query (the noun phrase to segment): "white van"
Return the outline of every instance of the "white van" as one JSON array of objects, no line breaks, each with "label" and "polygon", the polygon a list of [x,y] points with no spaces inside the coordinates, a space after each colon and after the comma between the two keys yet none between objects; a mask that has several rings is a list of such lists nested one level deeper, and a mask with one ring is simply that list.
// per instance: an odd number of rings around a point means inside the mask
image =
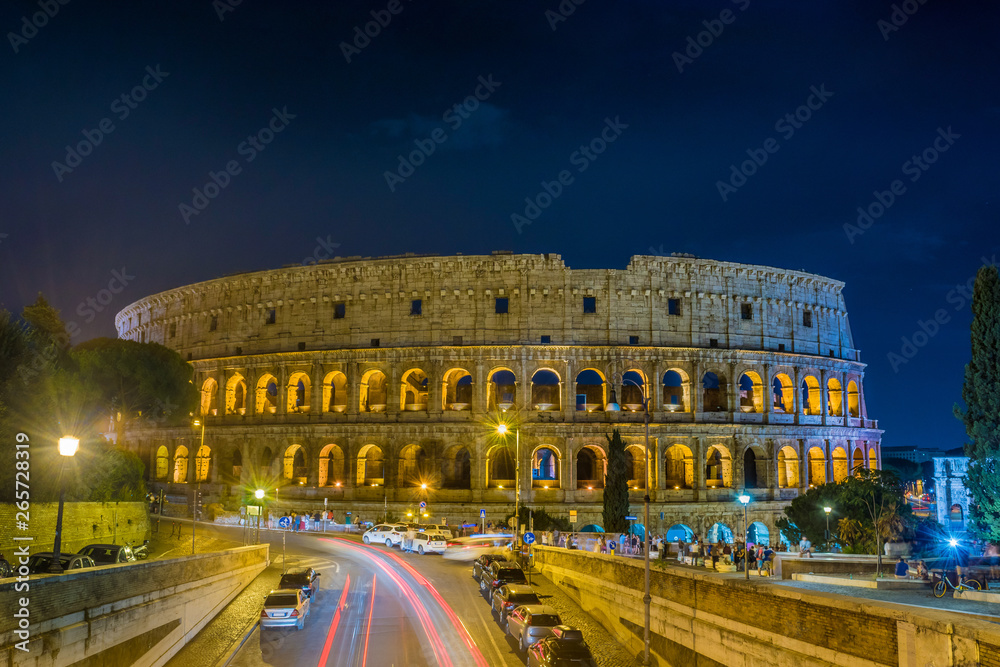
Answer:
[{"label": "white van", "polygon": [[402,524],[377,524],[363,534],[362,540],[365,544],[384,543],[388,548],[399,544],[406,530],[406,526]]}]

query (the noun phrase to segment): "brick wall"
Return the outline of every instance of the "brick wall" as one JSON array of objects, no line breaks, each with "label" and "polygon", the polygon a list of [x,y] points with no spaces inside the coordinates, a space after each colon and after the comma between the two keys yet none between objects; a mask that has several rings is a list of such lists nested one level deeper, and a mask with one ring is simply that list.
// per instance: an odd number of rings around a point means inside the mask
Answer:
[{"label": "brick wall", "polygon": [[[70,503],[64,504],[63,529],[61,548],[62,553],[76,553],[80,548],[93,543],[112,543],[123,544],[127,541],[140,543],[149,536],[150,525],[145,503],[108,503],[88,502]],[[30,553],[49,551],[53,550],[58,503],[31,503],[29,511],[29,530],[17,530],[17,508],[12,504],[0,504],[0,551],[10,560],[15,547],[13,536],[29,536],[34,538],[30,543]]]}]

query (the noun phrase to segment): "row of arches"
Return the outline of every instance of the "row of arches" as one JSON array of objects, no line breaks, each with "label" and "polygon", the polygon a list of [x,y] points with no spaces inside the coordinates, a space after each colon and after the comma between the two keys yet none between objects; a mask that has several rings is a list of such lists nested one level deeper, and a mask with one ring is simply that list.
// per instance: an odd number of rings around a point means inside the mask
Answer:
[{"label": "row of arches", "polygon": [[[858,380],[848,379],[845,389],[838,377],[828,378],[824,392],[816,375],[807,373],[801,381],[797,397],[791,377],[786,373],[775,374],[768,389],[757,371],[744,371],[738,378],[738,411],[755,413],[765,412],[765,400],[770,411],[841,417],[846,413],[853,418],[861,417],[861,397]],[[247,378],[236,371],[226,381],[224,414],[247,414],[251,403],[255,414],[326,412],[346,412],[349,402],[347,376],[341,371],[328,372],[322,379],[321,406],[314,406],[310,375],[299,370],[290,375],[284,391],[284,406],[279,405],[280,396],[278,380],[273,374],[264,373],[255,381],[251,393]],[[358,410],[363,413],[384,412],[391,401],[398,400],[399,411],[428,411],[431,379],[422,369],[414,368],[403,372],[397,392],[390,390],[388,378],[382,370],[372,369],[362,374],[358,395]],[[556,370],[541,368],[531,374],[527,408],[537,411],[558,411],[564,409],[563,382]],[[609,402],[610,385],[602,371],[588,367],[576,375],[573,399],[577,410],[591,412],[605,410]],[[442,375],[440,397],[442,410],[469,411],[473,403],[473,375],[463,368],[452,368]],[[661,408],[669,412],[687,412],[693,410],[690,379],[683,369],[670,369],[660,377]],[[518,380],[511,368],[492,369],[487,378],[487,410],[498,411],[519,407]],[[700,379],[702,409],[706,412],[725,412],[730,410],[729,386],[724,373],[707,370]],[[631,369],[622,374],[620,404],[626,411],[641,412],[649,381],[641,370]],[[201,383],[201,415],[219,415],[219,385],[215,378],[208,377]],[[826,405],[821,404],[825,393]]]},{"label": "row of arches", "polygon": [[[743,480],[734,479],[733,456],[727,447],[717,444],[709,447],[701,464],[705,488],[766,488],[773,483],[778,488],[799,488],[804,480],[814,485],[841,481],[859,467],[878,468],[876,449],[869,446],[866,457],[862,447],[855,448],[849,462],[845,448],[838,445],[832,449],[829,462],[822,447],[810,447],[800,461],[795,449],[786,445],[777,450],[774,465],[776,479],[769,483],[771,461],[762,447],[753,444],[743,451]],[[321,487],[346,485],[349,479],[354,486],[382,486],[387,483],[386,457],[382,448],[374,444],[364,444],[350,462],[339,444],[329,443],[322,447],[315,462],[308,462],[306,450],[299,444],[289,445],[281,452],[265,447],[260,454],[254,471],[261,476],[303,485],[309,482],[311,465],[317,466],[317,484]],[[426,485],[435,488],[470,489],[472,481],[472,453],[469,447],[458,445],[449,446],[437,457],[433,457],[419,444],[407,444],[395,456],[393,479],[396,486],[405,487]],[[530,452],[530,473],[522,478],[534,488],[564,488],[563,457],[555,446],[539,445]],[[668,489],[693,489],[696,485],[696,457],[686,444],[672,444],[664,450],[664,486]],[[577,489],[602,489],[607,471],[607,455],[602,447],[593,444],[580,447],[573,457]],[[487,450],[485,460],[485,488],[514,488],[516,461],[512,450],[507,444],[496,444]],[[189,449],[180,444],[171,456],[167,447],[161,445],[156,452],[155,473],[157,481],[188,482]],[[645,449],[640,445],[630,444],[625,450],[626,468],[630,488],[645,489],[647,477]],[[202,444],[194,458],[192,482],[212,481],[212,448]],[[240,480],[243,470],[243,452],[235,448],[223,463],[225,476]]]}]

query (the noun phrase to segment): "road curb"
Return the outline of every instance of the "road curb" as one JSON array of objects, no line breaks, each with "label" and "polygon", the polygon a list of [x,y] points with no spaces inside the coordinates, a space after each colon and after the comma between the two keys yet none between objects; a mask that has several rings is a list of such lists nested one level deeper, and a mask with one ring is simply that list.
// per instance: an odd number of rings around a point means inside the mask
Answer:
[{"label": "road curb", "polygon": [[259,618],[252,621],[243,632],[241,638],[230,646],[219,660],[215,663],[215,667],[228,667],[236,655],[256,629],[259,623]]}]

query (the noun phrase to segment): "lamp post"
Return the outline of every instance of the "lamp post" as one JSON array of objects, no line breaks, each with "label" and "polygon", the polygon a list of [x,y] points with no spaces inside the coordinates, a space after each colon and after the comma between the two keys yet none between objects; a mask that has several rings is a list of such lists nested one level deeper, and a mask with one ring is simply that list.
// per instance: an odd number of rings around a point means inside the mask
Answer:
[{"label": "lamp post", "polygon": [[744,563],[745,579],[749,580],[748,557],[748,536],[749,532],[748,519],[748,504],[752,498],[744,491],[737,499],[743,504],[744,510]]},{"label": "lamp post", "polygon": [[[830,539],[830,535],[829,524],[830,514],[833,508],[829,506],[825,506],[823,509],[825,513],[826,517],[826,539],[828,546]],[[827,549],[829,550],[829,545]]]},{"label": "lamp post", "polygon": [[[263,502],[261,502],[260,507],[260,513],[257,518],[256,532],[255,539],[255,544],[259,544],[259,540],[260,526],[262,520],[263,512]],[[254,494],[255,498],[259,501],[263,501],[265,495],[265,491],[260,488],[256,489]]]},{"label": "lamp post", "polygon": [[196,487],[192,511],[192,555],[195,554],[195,530],[198,514],[200,495],[200,475],[198,469],[198,459],[204,445],[206,420],[195,420],[192,424],[196,427],[201,426],[200,446],[195,456],[195,468],[194,472],[196,480]]},{"label": "lamp post", "polygon": [[55,574],[60,574],[64,571],[60,561],[61,555],[61,535],[64,505],[65,489],[65,483],[62,478],[66,459],[73,456],[79,448],[79,439],[72,436],[64,436],[58,440],[58,450],[61,456],[59,477],[60,489],[57,516],[57,521],[54,542],[54,553],[47,572]]},{"label": "lamp post", "polygon": [[[513,535],[513,545],[519,556],[520,552],[520,546],[518,541],[519,523],[520,472],[519,429],[515,428],[515,435],[515,503],[514,524]],[[509,430],[506,424],[501,422],[497,427],[497,433],[505,438]]]},{"label": "lamp post", "polygon": [[[641,385],[629,379],[622,378],[622,383],[630,382],[642,391],[642,404],[644,415],[645,437],[645,484],[644,507],[644,650],[643,665],[650,665],[650,607],[651,603],[650,584],[650,545],[649,524],[650,502],[650,477],[649,434],[650,415],[649,404],[652,397],[647,394],[645,382]],[[606,412],[620,412],[620,407],[617,402],[614,388],[612,384],[611,399],[605,409]]]}]

